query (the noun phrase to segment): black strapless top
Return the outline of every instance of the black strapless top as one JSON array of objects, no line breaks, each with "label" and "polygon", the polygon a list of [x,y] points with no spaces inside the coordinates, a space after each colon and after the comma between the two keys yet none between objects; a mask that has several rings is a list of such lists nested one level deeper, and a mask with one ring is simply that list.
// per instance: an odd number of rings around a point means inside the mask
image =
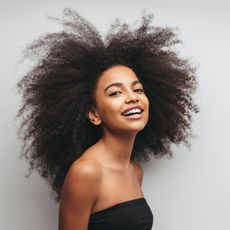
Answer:
[{"label": "black strapless top", "polygon": [[91,214],[88,227],[88,230],[151,230],[153,223],[153,215],[149,206],[147,202],[144,197],[131,200],[116,204],[110,207],[92,214]]}]

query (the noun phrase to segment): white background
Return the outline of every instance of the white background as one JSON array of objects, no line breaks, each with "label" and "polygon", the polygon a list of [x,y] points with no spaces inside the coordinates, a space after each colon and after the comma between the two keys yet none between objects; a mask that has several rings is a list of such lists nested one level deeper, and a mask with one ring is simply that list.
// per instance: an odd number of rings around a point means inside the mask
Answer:
[{"label": "white background", "polygon": [[130,23],[135,23],[144,8],[150,13],[155,13],[155,24],[160,25],[177,26],[179,30],[179,36],[184,42],[181,48],[183,55],[191,57],[193,62],[198,65],[199,87],[195,98],[202,111],[194,117],[193,130],[197,137],[191,141],[192,146],[191,151],[182,147],[174,148],[174,159],[153,160],[143,165],[145,173],[143,185],[143,190],[154,215],[153,230],[230,230],[230,153],[229,149],[230,111],[230,78],[229,74],[230,34],[230,9],[228,1],[168,0],[119,0],[115,1],[61,0],[34,0],[6,1],[0,0],[0,91],[0,152],[1,156],[0,167],[0,229],[9,230],[56,230],[58,223],[58,205],[50,198],[50,189],[35,172],[28,180],[24,176],[27,172],[27,166],[25,162],[18,159],[20,143],[17,139],[14,117],[18,109],[20,100],[15,89],[15,85],[25,67],[19,63],[21,53],[26,44],[45,32],[54,31],[59,28],[56,23],[48,20],[46,16],[61,16],[63,7],[71,7],[87,18],[97,26],[103,35],[106,31],[110,24],[117,16]]}]

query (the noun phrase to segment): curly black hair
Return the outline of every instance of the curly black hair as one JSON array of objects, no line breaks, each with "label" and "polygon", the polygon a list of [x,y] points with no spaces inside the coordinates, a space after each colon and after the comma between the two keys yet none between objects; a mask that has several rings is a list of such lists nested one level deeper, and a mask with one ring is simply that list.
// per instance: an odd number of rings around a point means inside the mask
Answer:
[{"label": "curly black hair", "polygon": [[102,129],[92,124],[86,116],[86,111],[95,104],[94,95],[98,80],[104,71],[115,65],[126,65],[134,71],[143,85],[146,95],[149,100],[149,119],[145,128],[137,134],[131,157],[132,161],[148,161],[151,155],[157,157],[172,156],[171,145],[182,143],[189,145],[189,140],[192,136],[191,124],[193,112],[197,113],[199,109],[192,97],[197,88],[196,68],[192,65],[188,59],[180,57],[174,49],[174,45],[181,43],[172,27],[161,27],[152,25],[153,14],[143,14],[138,28],[133,28],[117,19],[111,25],[109,32],[102,38],[94,26],[75,11],[70,9],[64,9],[62,18],[54,18],[63,25],[63,31],[45,34],[27,46],[24,58],[33,58],[37,62],[17,84],[18,91],[22,94],[23,102],[16,116],[22,119],[17,133],[23,142],[21,154],[29,163],[29,175],[35,168],[52,188],[56,202],[60,201],[60,195],[65,177],[70,166],[87,148],[95,143],[102,135]]}]

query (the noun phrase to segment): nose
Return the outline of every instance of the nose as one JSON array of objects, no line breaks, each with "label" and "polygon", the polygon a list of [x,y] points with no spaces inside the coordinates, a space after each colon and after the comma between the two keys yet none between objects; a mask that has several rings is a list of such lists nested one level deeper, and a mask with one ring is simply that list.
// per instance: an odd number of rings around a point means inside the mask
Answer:
[{"label": "nose", "polygon": [[138,102],[139,101],[138,96],[135,92],[131,91],[127,92],[127,93],[125,101],[126,103],[130,103],[131,101],[134,102]]}]

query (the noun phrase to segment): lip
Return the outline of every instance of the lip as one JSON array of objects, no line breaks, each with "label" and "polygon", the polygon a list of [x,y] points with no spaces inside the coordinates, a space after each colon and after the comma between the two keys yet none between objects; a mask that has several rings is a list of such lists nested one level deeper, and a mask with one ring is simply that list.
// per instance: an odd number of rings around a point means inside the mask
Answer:
[{"label": "lip", "polygon": [[124,116],[125,119],[130,120],[138,120],[142,118],[143,117],[143,113],[139,114],[137,114],[130,116],[126,116],[128,117]]},{"label": "lip", "polygon": [[141,106],[133,106],[131,107],[130,107],[124,110],[121,114],[122,115],[124,115],[124,113],[132,109],[140,109],[141,111],[141,115],[144,110]]}]

